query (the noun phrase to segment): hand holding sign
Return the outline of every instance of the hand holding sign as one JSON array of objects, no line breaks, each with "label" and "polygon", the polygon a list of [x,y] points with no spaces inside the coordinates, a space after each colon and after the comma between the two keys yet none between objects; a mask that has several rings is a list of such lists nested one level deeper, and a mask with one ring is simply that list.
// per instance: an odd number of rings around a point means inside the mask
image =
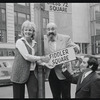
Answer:
[{"label": "hand holding sign", "polygon": [[50,58],[47,54],[46,56],[42,56],[41,59],[42,62],[44,62],[48,63],[50,59]]},{"label": "hand holding sign", "polygon": [[62,66],[62,70],[64,73],[67,69],[67,64],[64,63]]},{"label": "hand holding sign", "polygon": [[48,67],[47,65],[48,68],[53,68],[57,65],[67,62],[71,61],[76,59],[75,52],[73,48],[74,47],[70,47],[65,49],[52,53],[53,54],[49,54],[50,60],[48,64],[47,63]]}]

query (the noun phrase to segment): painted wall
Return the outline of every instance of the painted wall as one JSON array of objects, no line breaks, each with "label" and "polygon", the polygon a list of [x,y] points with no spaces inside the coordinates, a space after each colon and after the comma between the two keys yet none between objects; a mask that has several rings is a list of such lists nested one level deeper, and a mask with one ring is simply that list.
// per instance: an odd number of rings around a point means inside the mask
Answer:
[{"label": "painted wall", "polygon": [[83,43],[81,42],[85,43],[88,43],[89,41],[89,14],[88,3],[72,3],[72,26],[73,40],[74,42],[78,42]]},{"label": "painted wall", "polygon": [[63,34],[70,35],[72,39],[72,4],[70,3],[68,3],[68,6],[67,13],[62,12],[64,13],[61,12],[57,12],[53,13],[55,14],[55,22],[57,25],[58,29],[57,30],[59,34]]}]

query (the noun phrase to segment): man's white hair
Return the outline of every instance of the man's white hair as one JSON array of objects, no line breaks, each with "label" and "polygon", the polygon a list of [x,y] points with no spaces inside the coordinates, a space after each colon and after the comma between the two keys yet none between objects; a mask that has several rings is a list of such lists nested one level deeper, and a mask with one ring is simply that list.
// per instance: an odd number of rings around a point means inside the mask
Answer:
[{"label": "man's white hair", "polygon": [[47,28],[52,27],[57,28],[57,25],[55,23],[51,22],[47,24]]}]

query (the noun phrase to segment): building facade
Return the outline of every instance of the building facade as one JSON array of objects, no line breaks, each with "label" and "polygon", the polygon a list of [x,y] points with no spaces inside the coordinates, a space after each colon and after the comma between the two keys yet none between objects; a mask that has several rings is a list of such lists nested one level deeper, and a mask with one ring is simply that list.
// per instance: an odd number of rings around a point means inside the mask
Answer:
[{"label": "building facade", "polygon": [[92,54],[96,54],[96,55],[100,54],[100,3],[91,3],[90,6],[90,24],[91,38],[91,44],[92,50]]},{"label": "building facade", "polygon": [[46,10],[46,3],[0,3],[0,56],[14,56],[15,43],[17,39],[21,37],[21,27],[22,23],[26,20],[31,20],[29,21],[35,22],[36,26],[36,39],[38,43],[38,51],[40,55],[42,55],[44,51],[43,48],[43,35],[46,34],[46,26],[48,22],[54,22],[57,24],[58,28],[57,32],[61,34],[65,34],[70,35],[71,39],[80,46],[81,50],[80,54],[99,54],[100,52],[100,42],[99,38],[100,30],[99,24],[100,25],[99,21],[100,11],[100,4],[98,3],[68,3],[68,8],[66,13],[64,13],[53,11]]},{"label": "building facade", "polygon": [[[13,62],[15,47],[16,40],[19,38],[21,38],[21,27],[22,23],[26,20],[30,20],[30,21],[35,23],[36,25],[36,36],[35,38],[37,42],[38,48],[37,47],[38,53],[38,55],[43,55],[44,53],[44,43],[43,45],[44,39],[43,37],[46,33],[46,27],[47,23],[51,22],[55,22],[57,25],[57,31],[59,34],[63,34],[68,35],[71,37],[72,41],[76,43],[80,46],[80,50],[81,50],[80,54],[92,54],[97,55],[95,54],[100,54],[100,20],[100,4],[98,3],[64,3],[64,5],[68,8],[64,9],[67,12],[51,11],[46,9],[46,3],[0,3],[0,67],[4,66],[7,67],[11,67]],[[44,97],[45,93],[44,76],[44,72],[43,68],[38,66],[38,71],[39,91],[39,97]],[[53,3],[53,5],[59,6],[62,3]],[[52,9],[57,10],[58,10],[58,8],[55,7]],[[59,9],[62,10],[62,9],[60,7]]]},{"label": "building facade", "polygon": [[[65,21],[66,21],[66,18],[67,14],[55,13],[54,12],[45,10],[45,3],[0,3],[0,57],[9,56],[14,56],[15,43],[17,39],[21,37],[21,27],[22,23],[26,20],[31,20],[29,21],[35,22],[36,26],[36,39],[38,43],[38,49],[40,50],[38,54],[41,55],[42,55],[44,51],[43,48],[43,35],[46,34],[46,26],[48,22],[54,22],[58,24],[59,33],[63,34],[68,33],[70,33],[71,29],[71,16],[69,20],[70,24],[70,25],[68,25],[67,24],[68,28],[66,28],[66,23],[64,25],[64,23],[59,26],[60,22]],[[68,32],[65,31],[67,30],[65,29],[69,29]],[[59,18],[62,18],[62,20],[59,20]],[[56,18],[57,16],[61,16],[60,17]],[[61,30],[60,27],[60,26],[62,26]],[[63,32],[60,31],[62,30]],[[64,16],[64,20],[63,18]],[[42,44],[41,42],[42,40]],[[67,23],[68,24],[68,21]]]}]

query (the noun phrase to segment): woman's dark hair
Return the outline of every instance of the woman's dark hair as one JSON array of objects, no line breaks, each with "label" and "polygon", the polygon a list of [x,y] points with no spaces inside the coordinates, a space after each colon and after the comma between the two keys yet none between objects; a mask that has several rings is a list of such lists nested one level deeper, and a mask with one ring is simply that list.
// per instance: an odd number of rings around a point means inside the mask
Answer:
[{"label": "woman's dark hair", "polygon": [[98,64],[98,59],[95,57],[91,55],[86,55],[83,57],[88,57],[89,58],[88,63],[88,67],[92,65],[93,65],[91,69],[93,70],[91,71],[96,71],[98,68],[99,62]]}]

